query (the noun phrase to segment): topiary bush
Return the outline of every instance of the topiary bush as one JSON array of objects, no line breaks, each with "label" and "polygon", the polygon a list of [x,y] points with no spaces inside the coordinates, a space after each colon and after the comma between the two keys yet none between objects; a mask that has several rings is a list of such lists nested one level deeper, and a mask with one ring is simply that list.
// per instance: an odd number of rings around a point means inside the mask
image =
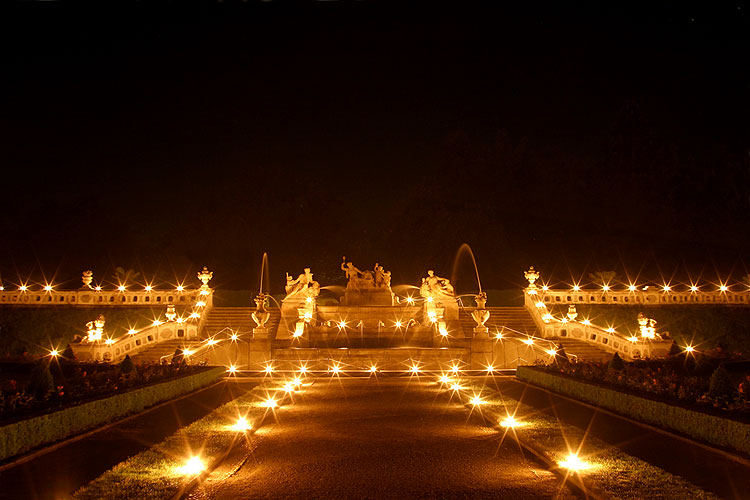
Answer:
[{"label": "topiary bush", "polygon": [[625,364],[621,357],[620,357],[618,353],[615,353],[608,365],[608,369],[611,370],[621,371],[625,369]]},{"label": "topiary bush", "polygon": [[119,365],[119,369],[120,373],[125,375],[136,374],[136,368],[128,353]]},{"label": "topiary bush", "polygon": [[711,377],[708,394],[711,397],[715,399],[731,397],[735,391],[729,374],[723,364],[714,371]]},{"label": "topiary bush", "polygon": [[39,398],[46,397],[54,388],[54,384],[52,375],[50,371],[48,360],[42,359],[37,362],[32,370],[29,384],[27,387],[27,393],[32,394]]}]

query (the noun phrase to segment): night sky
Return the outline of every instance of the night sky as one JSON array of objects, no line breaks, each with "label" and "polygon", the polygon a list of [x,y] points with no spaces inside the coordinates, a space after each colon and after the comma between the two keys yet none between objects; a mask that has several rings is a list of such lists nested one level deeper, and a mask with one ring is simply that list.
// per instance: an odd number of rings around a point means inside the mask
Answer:
[{"label": "night sky", "polygon": [[[449,276],[457,249],[465,241],[474,249],[485,288],[511,288],[523,284],[522,270],[532,264],[561,281],[604,269],[642,279],[741,278],[750,270],[750,5],[745,0],[725,2],[571,2],[511,2],[424,2],[420,3],[373,1],[107,3],[107,8],[52,2],[9,3],[1,8],[0,157],[3,168],[0,220],[0,277],[6,285],[48,279],[76,288],[82,270],[92,268],[99,280],[111,281],[114,266],[132,268],[165,283],[189,277],[205,264],[216,272],[216,287],[256,288],[262,252],[268,252],[274,292],[281,292],[285,270],[295,275],[308,265],[324,285],[342,279],[338,266],[344,254],[362,269],[379,262],[393,271],[394,283],[417,283],[428,267]],[[458,291],[474,289],[467,260],[459,263]]]}]

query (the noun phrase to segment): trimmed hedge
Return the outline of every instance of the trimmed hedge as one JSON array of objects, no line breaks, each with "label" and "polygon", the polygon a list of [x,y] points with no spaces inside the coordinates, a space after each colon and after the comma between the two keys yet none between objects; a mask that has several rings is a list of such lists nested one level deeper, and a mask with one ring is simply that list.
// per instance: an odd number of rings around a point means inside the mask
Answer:
[{"label": "trimmed hedge", "polygon": [[226,370],[222,367],[216,367],[196,374],[145,387],[44,415],[24,420],[0,427],[0,460],[25,452],[35,447],[56,441],[131,413],[139,412],[148,407],[192,391],[207,385],[225,374]]},{"label": "trimmed hedge", "polygon": [[606,388],[528,367],[519,366],[516,375],[521,380],[613,411],[653,425],[672,430],[715,445],[728,447],[750,454],[750,424],[704,413]]}]

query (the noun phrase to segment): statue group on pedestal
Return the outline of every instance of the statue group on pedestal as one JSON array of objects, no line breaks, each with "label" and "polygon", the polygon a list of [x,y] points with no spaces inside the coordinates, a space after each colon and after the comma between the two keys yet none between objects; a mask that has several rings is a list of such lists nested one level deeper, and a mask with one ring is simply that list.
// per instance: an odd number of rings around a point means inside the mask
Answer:
[{"label": "statue group on pedestal", "polygon": [[435,275],[434,270],[428,270],[428,275],[426,278],[422,278],[422,283],[420,289],[420,296],[425,297],[433,296],[452,297],[455,295],[455,291],[449,280]]},{"label": "statue group on pedestal", "polygon": [[355,266],[351,262],[347,262],[345,255],[342,259],[341,270],[345,272],[345,275],[348,280],[347,287],[348,290],[376,289],[380,288],[389,289],[391,282],[391,271],[385,271],[383,267],[376,262],[372,271],[368,270],[362,271]]},{"label": "statue group on pedestal", "polygon": [[318,296],[320,289],[320,284],[316,281],[313,280],[313,274],[310,268],[305,268],[303,273],[299,275],[295,280],[286,272],[286,284],[285,288],[286,294],[286,298],[299,297],[311,297],[313,298]]}]

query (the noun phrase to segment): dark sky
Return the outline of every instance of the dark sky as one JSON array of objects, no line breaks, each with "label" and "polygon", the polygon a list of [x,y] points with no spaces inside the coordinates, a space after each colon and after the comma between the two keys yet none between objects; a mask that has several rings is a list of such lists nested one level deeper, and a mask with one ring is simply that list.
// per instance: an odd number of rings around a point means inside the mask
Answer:
[{"label": "dark sky", "polygon": [[271,275],[280,291],[284,270],[294,274],[309,265],[324,284],[339,278],[338,265],[343,254],[364,268],[378,261],[394,271],[394,282],[416,282],[428,267],[449,276],[457,249],[465,241],[474,249],[485,287],[506,288],[522,283],[521,271],[531,263],[560,280],[611,268],[645,278],[744,277],[750,265],[750,27],[748,2],[599,2],[511,2],[380,2],[374,1],[120,3],[83,7],[60,2],[24,2],[2,6],[1,158],[3,166],[0,271],[4,283],[51,278],[75,286],[84,267],[105,281],[117,265],[168,281],[206,264],[216,271],[216,285],[254,289],[263,251],[269,254]]}]

